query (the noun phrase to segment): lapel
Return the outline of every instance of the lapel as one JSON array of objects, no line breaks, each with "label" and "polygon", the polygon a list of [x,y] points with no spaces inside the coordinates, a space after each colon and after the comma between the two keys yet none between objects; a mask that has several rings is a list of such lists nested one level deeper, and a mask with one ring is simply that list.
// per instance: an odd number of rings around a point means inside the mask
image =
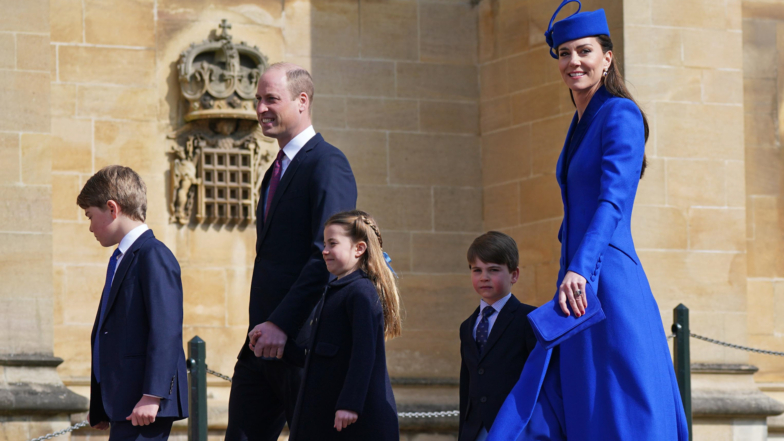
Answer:
[{"label": "lapel", "polygon": [[461,339],[464,343],[468,355],[472,357],[475,361],[479,359],[479,355],[476,343],[473,334],[473,329],[476,324],[476,321],[480,311],[478,306],[466,322],[466,326],[461,326]]},{"label": "lapel", "polygon": [[[287,168],[281,179],[271,202],[269,211],[267,215],[267,221],[263,221],[263,210],[261,219],[264,225],[258,240],[259,244],[262,242],[269,228],[269,224],[271,223],[276,210],[277,205],[288,186],[294,178],[298,168],[307,159],[306,155],[318,145],[324,138],[318,133],[308,141],[296,155]],[[265,175],[265,180],[268,180]]]},{"label": "lapel", "polygon": [[260,233],[264,222],[263,218],[264,214],[264,208],[266,204],[266,189],[269,184],[271,178],[272,170],[274,163],[267,170],[264,175],[260,188],[259,202],[256,213],[257,223],[258,229],[257,233]]},{"label": "lapel", "polygon": [[487,355],[511,322],[514,317],[514,313],[521,303],[512,295],[499,313],[499,314],[491,330],[486,343],[480,356],[480,361]]},{"label": "lapel", "polygon": [[[107,318],[119,291],[121,285],[128,270],[136,256],[137,253],[147,240],[154,238],[152,230],[147,230],[135,241],[123,256],[122,260],[116,270],[112,283],[104,314]],[[104,324],[107,321],[104,317]]]},{"label": "lapel", "polygon": [[582,141],[591,125],[592,121],[604,104],[612,96],[603,85],[596,92],[592,98],[583,115],[579,120],[572,136],[571,143],[567,137],[568,146],[566,158],[562,166],[563,180],[565,185],[565,176],[567,175],[571,160],[581,145]]},{"label": "lapel", "polygon": [[559,185],[563,191],[566,183],[564,173],[563,175],[564,167],[564,161],[569,149],[571,139],[577,125],[577,112],[575,112],[574,116],[569,128],[561,153],[557,162],[556,175]]}]

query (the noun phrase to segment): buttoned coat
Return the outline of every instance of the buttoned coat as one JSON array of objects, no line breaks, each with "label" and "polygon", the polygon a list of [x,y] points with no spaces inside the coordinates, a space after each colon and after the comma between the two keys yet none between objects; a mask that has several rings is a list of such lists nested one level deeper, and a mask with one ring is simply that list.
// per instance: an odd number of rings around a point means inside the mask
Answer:
[{"label": "buttoned coat", "polygon": [[[396,407],[386,364],[384,337],[384,323],[382,307],[374,285],[363,271],[358,270],[329,284],[315,310],[305,366],[305,373],[297,402],[290,439],[294,441],[350,441],[399,441],[399,431]],[[359,414],[358,420],[340,432],[333,428],[336,410],[349,410]]]},{"label": "buttoned coat", "polygon": [[660,314],[632,240],[631,223],[634,200],[640,180],[645,144],[642,114],[634,101],[613,96],[602,86],[592,98],[580,120],[575,113],[556,171],[564,208],[564,216],[560,232],[561,256],[556,291],[568,270],[583,275],[597,294],[607,319],[564,341],[552,354],[537,344],[519,382],[505,403],[488,440],[623,440],[652,441],[688,439],[685,416]]},{"label": "buttoned coat", "polygon": [[144,394],[161,397],[158,417],[181,419],[188,416],[188,386],[182,335],[183,313],[183,296],[180,267],[175,257],[168,248],[154,237],[152,229],[141,234],[126,252],[116,270],[107,301],[103,321],[99,329],[100,309],[96,317],[91,336],[91,345],[96,344],[96,335],[99,334],[101,383],[97,383],[95,376],[91,371],[90,421],[94,424],[103,421],[125,421]]},{"label": "buttoned coat", "polygon": [[[256,226],[257,230],[256,255],[252,277],[249,308],[249,331],[262,322],[270,321],[279,327],[291,338],[295,337],[315,305],[330,277],[322,256],[324,224],[329,217],[339,212],[355,209],[357,195],[357,187],[349,162],[341,151],[324,140],[321,134],[316,134],[298,152],[285,171],[272,198],[266,220],[263,211],[267,201],[263,194],[258,206]],[[262,190],[268,187],[272,172],[271,166],[263,177]],[[241,351],[249,351],[247,337]]]},{"label": "buttoned coat", "polygon": [[512,294],[497,316],[481,354],[478,351],[473,331],[480,311],[480,307],[466,320],[460,325],[461,355],[460,388],[460,408],[459,441],[474,441],[482,427],[489,431],[504,400],[518,380],[530,352],[536,344],[536,339],[527,318],[528,313],[534,310],[533,306],[522,303]]}]

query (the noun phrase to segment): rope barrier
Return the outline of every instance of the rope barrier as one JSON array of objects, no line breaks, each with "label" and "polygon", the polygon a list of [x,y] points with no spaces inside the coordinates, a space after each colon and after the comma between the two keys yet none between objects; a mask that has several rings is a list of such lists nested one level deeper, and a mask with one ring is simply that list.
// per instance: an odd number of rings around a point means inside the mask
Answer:
[{"label": "rope barrier", "polygon": [[32,441],[42,441],[51,439],[57,437],[89,425],[88,421],[85,420],[79,423],[73,425],[65,429],[52,433],[36,438],[29,440]]},{"label": "rope barrier", "polygon": [[784,356],[784,352],[771,351],[744,346],[738,345],[717,340],[707,337],[692,333],[690,333],[690,337],[694,338],[718,345],[740,350],[757,353],[776,356]]}]

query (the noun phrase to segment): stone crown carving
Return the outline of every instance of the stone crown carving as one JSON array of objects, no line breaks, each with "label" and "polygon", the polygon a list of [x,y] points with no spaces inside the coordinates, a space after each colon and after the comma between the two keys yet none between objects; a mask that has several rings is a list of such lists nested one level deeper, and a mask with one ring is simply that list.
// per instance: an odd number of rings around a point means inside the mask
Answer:
[{"label": "stone crown carving", "polygon": [[235,44],[227,31],[232,27],[223,19],[221,25],[222,33],[216,33],[200,43],[192,43],[188,49],[182,52],[177,66],[182,95],[186,98],[189,104],[185,117],[185,121],[208,118],[235,118],[256,120],[254,99],[259,77],[268,66],[268,58],[255,46],[251,47],[245,41]]}]

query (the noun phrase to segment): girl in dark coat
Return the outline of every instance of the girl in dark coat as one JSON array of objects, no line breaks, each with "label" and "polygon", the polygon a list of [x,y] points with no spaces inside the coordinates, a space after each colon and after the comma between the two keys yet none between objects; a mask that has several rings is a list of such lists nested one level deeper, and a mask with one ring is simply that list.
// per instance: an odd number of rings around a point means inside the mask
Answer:
[{"label": "girl in dark coat", "polygon": [[400,335],[399,297],[394,274],[386,261],[380,232],[371,216],[361,211],[355,210],[337,214],[328,220],[325,227],[323,254],[328,270],[338,278],[329,284],[314,312],[309,346],[306,352],[305,375],[297,402],[290,437],[291,441],[327,441],[331,440],[382,441],[399,441],[399,431],[396,407],[386,366],[384,339]]}]

